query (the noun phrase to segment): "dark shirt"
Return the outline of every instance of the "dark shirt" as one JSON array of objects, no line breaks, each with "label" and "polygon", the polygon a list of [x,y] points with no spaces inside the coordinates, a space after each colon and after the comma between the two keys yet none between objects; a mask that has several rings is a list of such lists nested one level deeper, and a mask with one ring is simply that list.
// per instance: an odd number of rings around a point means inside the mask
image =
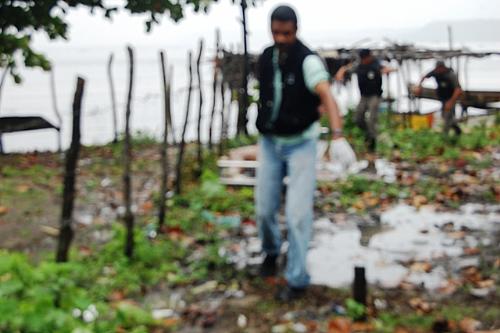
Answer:
[{"label": "dark shirt", "polygon": [[452,69],[447,68],[447,70],[440,73],[434,70],[428,73],[424,78],[435,78],[437,85],[437,92],[438,96],[441,101],[445,101],[451,98],[456,88],[460,87],[457,76]]},{"label": "dark shirt", "polygon": [[382,73],[381,75],[382,66],[378,60],[374,59],[371,63],[367,64],[359,64],[352,70],[357,74],[358,82],[359,89],[362,96],[382,96]]}]

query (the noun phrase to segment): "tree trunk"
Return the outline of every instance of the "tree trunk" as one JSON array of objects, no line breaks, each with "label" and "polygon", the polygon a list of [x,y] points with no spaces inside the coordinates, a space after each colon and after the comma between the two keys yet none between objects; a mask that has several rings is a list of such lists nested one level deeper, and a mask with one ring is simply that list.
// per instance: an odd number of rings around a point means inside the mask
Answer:
[{"label": "tree trunk", "polygon": [[66,154],[62,212],[58,246],[56,256],[56,262],[66,262],[68,259],[68,254],[71,242],[73,238],[72,219],[72,214],[75,196],[76,171],[80,146],[80,129],[81,107],[85,83],[84,79],[78,77],[77,81],[77,85],[74,97],[73,106],[73,120],[72,139],[70,147]]},{"label": "tree trunk", "polygon": [[160,52],[160,58],[162,74],[164,101],[164,129],[163,142],[161,148],[161,166],[162,172],[158,219],[158,231],[161,232],[165,221],[166,209],[166,197],[168,189],[168,140],[168,134],[170,107],[171,90],[170,89],[170,78],[171,73],[168,74],[168,80],[167,82],[164,51]]},{"label": "tree trunk", "polygon": [[248,87],[249,65],[248,45],[247,40],[247,28],[246,13],[247,5],[246,0],[241,0],[242,17],[243,35],[244,52],[243,71],[243,78],[242,87],[238,94],[239,107],[237,127],[237,135],[241,134],[248,135],[247,126],[248,94]]},{"label": "tree trunk", "polygon": [[201,128],[203,104],[203,92],[201,72],[200,66],[203,49],[203,40],[200,40],[199,51],[196,64],[198,82],[199,100],[199,104],[197,124],[197,155],[198,167],[195,173],[195,177],[198,178],[200,177],[203,169],[203,155],[201,137]]},{"label": "tree trunk", "polygon": [[128,258],[132,258],[134,251],[134,217],[131,210],[131,162],[132,158],[131,149],[130,126],[131,104],[133,88],[134,68],[134,55],[132,47],[127,47],[129,58],[129,87],[126,106],[125,134],[123,155],[124,161],[124,177],[123,175],[124,185],[125,215],[124,220],[127,230],[126,235],[125,254]]},{"label": "tree trunk", "polygon": [[[209,140],[208,138],[209,149],[212,150],[213,148],[213,126],[216,109],[217,94],[218,86],[219,67],[220,39],[220,32],[221,31],[217,30],[216,35],[216,54],[214,60],[214,65],[213,84],[212,89],[213,93],[212,106],[209,124]],[[221,124],[222,127],[222,121]]]},{"label": "tree trunk", "polygon": [[176,168],[176,194],[180,194],[182,191],[182,172],[181,168],[182,166],[183,158],[185,147],[185,138],[187,127],[189,120],[190,107],[193,75],[192,70],[192,55],[190,51],[188,54],[188,61],[189,81],[187,101],[185,118],[183,126],[183,129],[179,146],[178,158]]},{"label": "tree trunk", "polygon": [[111,53],[109,58],[107,67],[108,77],[110,89],[111,99],[112,104],[113,124],[113,132],[114,134],[113,143],[117,143],[118,141],[118,135],[117,114],[116,101],[114,84],[112,72],[112,66],[114,57],[113,53]]},{"label": "tree trunk", "polygon": [[218,153],[221,157],[224,153],[224,147],[225,141],[227,137],[227,124],[226,109],[225,92],[226,92],[223,78],[221,78],[220,83],[221,105],[221,127],[220,132],[219,147],[219,151]]}]

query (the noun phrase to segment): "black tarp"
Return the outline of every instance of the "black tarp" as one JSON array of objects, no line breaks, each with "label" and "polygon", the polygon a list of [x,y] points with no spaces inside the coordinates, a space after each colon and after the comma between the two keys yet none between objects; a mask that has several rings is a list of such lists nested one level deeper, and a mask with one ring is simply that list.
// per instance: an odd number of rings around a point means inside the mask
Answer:
[{"label": "black tarp", "polygon": [[23,131],[43,129],[54,129],[59,130],[59,128],[55,126],[43,118],[36,116],[13,116],[9,117],[0,117],[0,133],[9,133]]}]

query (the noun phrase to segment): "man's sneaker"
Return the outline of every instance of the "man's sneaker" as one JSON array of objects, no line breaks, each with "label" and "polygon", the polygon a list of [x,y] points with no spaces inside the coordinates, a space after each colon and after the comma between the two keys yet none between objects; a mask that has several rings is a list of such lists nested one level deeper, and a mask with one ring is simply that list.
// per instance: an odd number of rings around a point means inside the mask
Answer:
[{"label": "man's sneaker", "polygon": [[272,277],[277,275],[277,260],[278,256],[276,255],[266,255],[266,256],[260,268],[260,276],[264,278],[268,277]]},{"label": "man's sneaker", "polygon": [[277,291],[275,298],[277,301],[284,302],[290,302],[301,298],[305,295],[306,289],[307,288],[295,288],[288,285],[286,285]]}]

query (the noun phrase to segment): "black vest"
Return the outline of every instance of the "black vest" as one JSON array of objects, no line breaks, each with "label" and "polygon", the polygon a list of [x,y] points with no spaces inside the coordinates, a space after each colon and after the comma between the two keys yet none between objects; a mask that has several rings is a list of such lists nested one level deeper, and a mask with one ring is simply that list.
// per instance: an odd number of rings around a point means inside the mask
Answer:
[{"label": "black vest", "polygon": [[284,64],[280,66],[282,77],[282,100],[278,115],[273,122],[272,117],[274,93],[274,73],[272,57],[273,57],[273,46],[266,48],[259,59],[259,75],[260,95],[258,113],[256,125],[259,131],[263,134],[270,134],[287,136],[301,133],[319,118],[318,106],[320,105],[320,100],[318,96],[310,92],[305,83],[303,73],[303,62],[306,57],[314,53],[298,40],[288,51],[288,55]]},{"label": "black vest", "polygon": [[358,85],[362,96],[382,96],[382,81],[381,68],[379,62],[375,59],[372,63],[368,64],[359,64],[356,70],[357,77],[358,81]]},{"label": "black vest", "polygon": [[441,73],[436,73],[435,71],[433,75],[437,83],[437,93],[438,97],[441,101],[445,101],[449,100],[452,96],[456,87],[456,86],[455,82],[451,79],[450,75],[452,71],[451,69],[446,70],[448,71]]}]

